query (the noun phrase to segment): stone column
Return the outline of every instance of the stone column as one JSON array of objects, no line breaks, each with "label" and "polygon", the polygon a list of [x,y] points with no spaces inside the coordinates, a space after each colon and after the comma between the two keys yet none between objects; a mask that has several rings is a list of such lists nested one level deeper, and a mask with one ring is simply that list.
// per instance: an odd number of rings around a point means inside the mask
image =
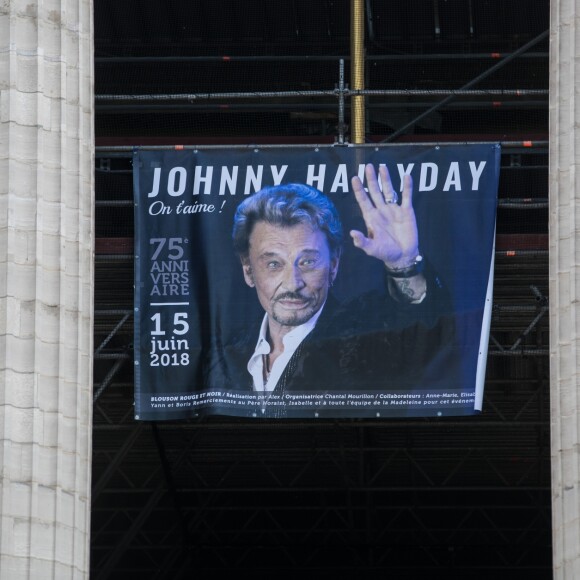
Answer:
[{"label": "stone column", "polygon": [[549,186],[550,218],[550,347],[552,492],[554,580],[577,580],[580,576],[580,466],[579,455],[580,433],[580,386],[579,382],[580,346],[580,283],[580,267],[580,140],[580,67],[580,45],[578,41],[580,33],[580,0],[551,0],[550,62],[550,182]]},{"label": "stone column", "polygon": [[0,580],[88,579],[89,561],[91,444],[92,422],[92,360],[94,196],[92,0],[3,0],[0,4],[0,470]]}]

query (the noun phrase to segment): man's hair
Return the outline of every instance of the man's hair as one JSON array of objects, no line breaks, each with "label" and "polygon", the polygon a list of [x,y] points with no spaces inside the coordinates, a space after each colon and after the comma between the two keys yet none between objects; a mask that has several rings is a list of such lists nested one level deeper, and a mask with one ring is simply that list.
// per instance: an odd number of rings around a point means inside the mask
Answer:
[{"label": "man's hair", "polygon": [[281,227],[289,227],[300,224],[306,224],[324,233],[327,240],[332,257],[339,257],[341,253],[343,237],[342,225],[337,209],[328,197],[313,187],[303,184],[292,183],[275,186],[268,186],[253,194],[241,203],[236,210],[232,235],[234,248],[238,255],[245,258],[249,252],[249,240],[255,224],[261,221]]}]

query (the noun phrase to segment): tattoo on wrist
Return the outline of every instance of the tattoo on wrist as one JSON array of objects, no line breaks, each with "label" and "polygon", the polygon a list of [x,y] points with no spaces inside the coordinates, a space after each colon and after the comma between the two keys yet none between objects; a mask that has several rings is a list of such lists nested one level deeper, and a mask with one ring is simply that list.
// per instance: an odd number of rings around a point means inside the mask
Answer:
[{"label": "tattoo on wrist", "polygon": [[407,279],[393,279],[389,279],[390,293],[392,297],[401,302],[412,304],[419,304],[424,300],[427,294],[426,282],[417,286],[417,282],[412,282]]},{"label": "tattoo on wrist", "polygon": [[405,297],[410,301],[413,301],[416,297],[416,293],[407,279],[403,279],[397,286],[401,295]]}]

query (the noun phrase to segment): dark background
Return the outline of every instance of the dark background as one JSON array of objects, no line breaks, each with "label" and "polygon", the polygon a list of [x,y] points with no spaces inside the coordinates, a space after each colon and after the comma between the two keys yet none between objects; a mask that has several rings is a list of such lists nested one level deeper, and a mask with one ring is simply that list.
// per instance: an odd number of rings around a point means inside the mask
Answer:
[{"label": "dark background", "polygon": [[[217,146],[327,144],[351,139],[351,97],[335,91],[341,86],[340,61],[344,63],[344,85],[350,85],[350,2],[346,0],[191,0],[95,0],[96,213],[95,340],[91,578],[175,579],[229,573],[415,578],[552,579],[551,532],[548,294],[548,0],[413,0],[395,3],[372,0],[365,2],[365,89],[384,92],[365,95],[366,143],[502,142],[496,245],[496,272],[483,414],[463,419],[300,421],[252,421],[220,418],[151,424],[133,420],[133,265],[132,146]],[[473,91],[449,96],[445,91],[467,87]]]}]

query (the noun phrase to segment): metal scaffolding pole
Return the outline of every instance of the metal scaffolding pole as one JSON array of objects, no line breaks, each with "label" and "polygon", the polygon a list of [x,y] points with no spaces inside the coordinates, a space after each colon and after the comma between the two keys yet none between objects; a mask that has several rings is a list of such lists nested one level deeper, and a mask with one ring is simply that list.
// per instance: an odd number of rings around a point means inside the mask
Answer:
[{"label": "metal scaffolding pole", "polygon": [[[351,40],[350,44],[351,56],[351,88],[354,90],[364,90],[364,0],[351,0]],[[365,120],[364,97],[363,95],[352,96],[351,117],[351,141],[355,144],[360,144],[365,142]]]}]

